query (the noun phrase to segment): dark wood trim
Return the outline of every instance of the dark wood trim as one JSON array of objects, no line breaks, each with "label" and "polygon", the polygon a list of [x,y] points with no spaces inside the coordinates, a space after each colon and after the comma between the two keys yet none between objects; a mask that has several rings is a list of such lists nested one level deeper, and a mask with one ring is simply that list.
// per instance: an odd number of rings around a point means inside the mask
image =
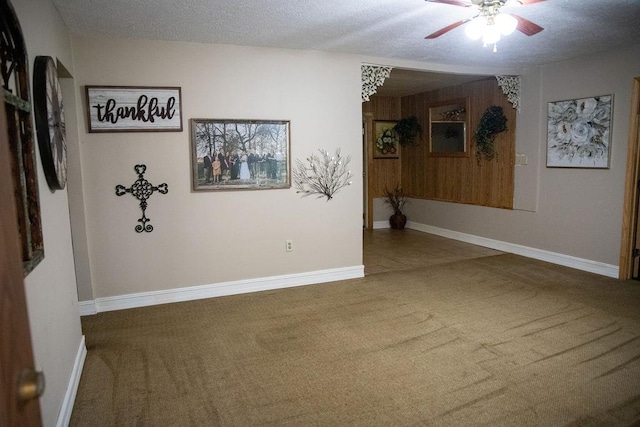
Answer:
[{"label": "dark wood trim", "polygon": [[633,258],[632,254],[634,247],[634,236],[637,225],[637,218],[638,214],[636,201],[638,197],[638,166],[640,162],[640,76],[634,79],[633,97],[631,110],[627,154],[627,164],[625,178],[625,183],[624,202],[622,224],[622,234],[619,264],[619,279],[626,280],[631,278]]}]

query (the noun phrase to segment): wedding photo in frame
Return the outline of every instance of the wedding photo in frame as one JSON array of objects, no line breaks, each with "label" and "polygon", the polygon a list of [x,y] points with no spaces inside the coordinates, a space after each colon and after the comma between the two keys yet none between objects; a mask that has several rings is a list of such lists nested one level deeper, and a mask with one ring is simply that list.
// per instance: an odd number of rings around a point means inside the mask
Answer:
[{"label": "wedding photo in frame", "polygon": [[269,189],[291,188],[290,157],[290,122],[283,120],[242,120],[220,119],[191,119],[192,190],[197,191],[260,190]]}]

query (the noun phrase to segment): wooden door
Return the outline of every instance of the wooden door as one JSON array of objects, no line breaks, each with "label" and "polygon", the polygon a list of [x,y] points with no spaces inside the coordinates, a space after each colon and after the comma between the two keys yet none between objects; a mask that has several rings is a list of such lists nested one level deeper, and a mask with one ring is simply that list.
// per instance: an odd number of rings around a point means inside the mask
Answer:
[{"label": "wooden door", "polygon": [[23,279],[23,270],[16,212],[14,202],[12,177],[10,172],[9,149],[4,102],[0,102],[0,383],[0,426],[41,426],[40,406],[37,398],[26,400],[26,394],[40,394],[34,390],[39,386],[32,382],[27,383],[25,376],[35,374]]}]

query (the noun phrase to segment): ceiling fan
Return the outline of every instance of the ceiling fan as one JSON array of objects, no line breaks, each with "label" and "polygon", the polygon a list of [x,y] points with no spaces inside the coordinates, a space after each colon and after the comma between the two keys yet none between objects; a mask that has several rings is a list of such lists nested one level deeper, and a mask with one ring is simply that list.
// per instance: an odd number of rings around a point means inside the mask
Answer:
[{"label": "ceiling fan", "polygon": [[476,16],[456,22],[441,29],[425,37],[425,39],[434,39],[468,22],[465,32],[469,38],[476,40],[482,38],[485,46],[492,44],[494,45],[493,51],[496,52],[496,44],[500,39],[500,35],[507,35],[516,30],[517,30],[528,36],[534,35],[542,31],[542,27],[524,18],[514,14],[500,11],[503,6],[513,4],[528,5],[545,1],[545,0],[427,0],[426,2],[447,4],[457,6],[478,8],[478,13]]}]

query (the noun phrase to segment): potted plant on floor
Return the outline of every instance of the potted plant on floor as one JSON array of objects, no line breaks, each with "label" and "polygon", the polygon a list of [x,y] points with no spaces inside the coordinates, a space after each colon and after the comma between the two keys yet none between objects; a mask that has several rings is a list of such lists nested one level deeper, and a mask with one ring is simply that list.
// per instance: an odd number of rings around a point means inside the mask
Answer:
[{"label": "potted plant on floor", "polygon": [[389,190],[385,187],[384,191],[385,197],[384,203],[388,205],[393,209],[394,213],[389,219],[389,222],[392,229],[402,229],[405,227],[407,219],[402,210],[408,201],[408,197],[398,183],[394,190]]}]

